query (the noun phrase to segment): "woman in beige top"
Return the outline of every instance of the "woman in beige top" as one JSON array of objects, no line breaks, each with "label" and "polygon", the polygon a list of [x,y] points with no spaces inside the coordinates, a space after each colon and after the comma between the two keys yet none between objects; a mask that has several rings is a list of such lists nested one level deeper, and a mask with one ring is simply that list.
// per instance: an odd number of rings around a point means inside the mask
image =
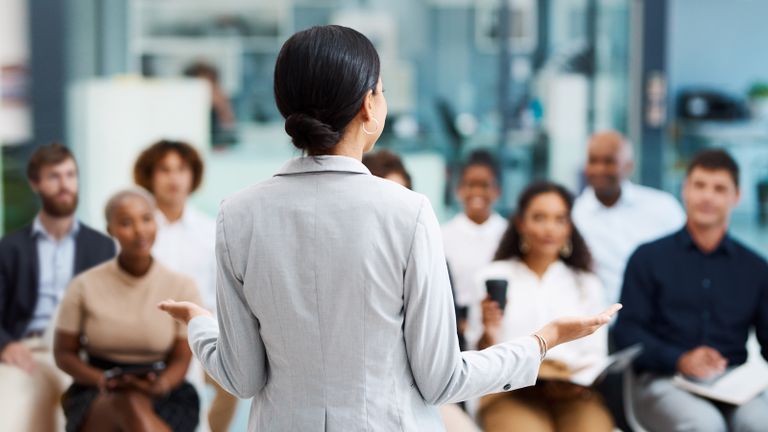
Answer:
[{"label": "woman in beige top", "polygon": [[[150,253],[156,234],[153,199],[142,190],[128,190],[117,194],[109,202],[106,209],[108,231],[121,244],[118,257],[83,273],[72,281],[60,306],[54,350],[57,365],[74,378],[74,384],[65,392],[62,402],[67,419],[67,431],[127,430],[136,431],[193,431],[198,423],[199,400],[194,388],[184,380],[191,354],[186,338],[186,328],[158,310],[156,304],[165,299],[182,297],[196,304],[202,304],[194,282],[185,276],[172,272],[154,260]],[[124,375],[109,379],[104,372],[113,368],[145,368],[158,362],[166,363],[162,370]],[[87,354],[87,361],[82,360],[79,354],[83,349]]]}]

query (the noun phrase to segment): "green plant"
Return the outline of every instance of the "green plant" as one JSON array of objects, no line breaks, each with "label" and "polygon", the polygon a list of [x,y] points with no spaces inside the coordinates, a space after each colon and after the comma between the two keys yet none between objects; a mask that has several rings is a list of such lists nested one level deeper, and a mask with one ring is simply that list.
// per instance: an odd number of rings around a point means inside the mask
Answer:
[{"label": "green plant", "polygon": [[748,91],[748,95],[750,99],[757,99],[768,98],[768,82],[757,82],[752,85]]}]

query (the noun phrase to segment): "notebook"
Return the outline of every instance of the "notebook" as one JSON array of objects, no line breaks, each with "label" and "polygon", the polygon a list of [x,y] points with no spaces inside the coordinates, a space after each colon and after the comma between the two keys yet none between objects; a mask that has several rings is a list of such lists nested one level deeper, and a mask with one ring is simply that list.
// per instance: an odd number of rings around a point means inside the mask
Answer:
[{"label": "notebook", "polygon": [[676,386],[689,392],[706,398],[735,405],[741,405],[753,399],[768,388],[768,364],[761,360],[754,360],[737,367],[730,369],[722,376],[708,383],[695,382],[678,374],[673,378],[673,382]]}]

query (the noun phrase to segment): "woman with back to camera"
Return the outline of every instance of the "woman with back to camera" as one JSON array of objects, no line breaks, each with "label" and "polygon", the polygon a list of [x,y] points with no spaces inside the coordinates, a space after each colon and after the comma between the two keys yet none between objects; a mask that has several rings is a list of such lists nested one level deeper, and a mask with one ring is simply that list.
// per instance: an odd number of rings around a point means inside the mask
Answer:
[{"label": "woman with back to camera", "polygon": [[208,372],[227,390],[243,398],[253,398],[249,428],[254,431],[443,430],[437,405],[533,385],[545,349],[590,334],[608,321],[619,306],[593,317],[557,320],[531,335],[477,352],[460,353],[455,333],[455,317],[438,222],[427,199],[390,181],[372,176],[361,162],[363,153],[372,149],[384,125],[387,109],[382,87],[378,54],[369,40],[355,30],[338,26],[322,26],[294,34],[281,48],[275,68],[274,89],[278,108],[286,120],[285,129],[305,156],[288,161],[274,177],[237,193],[222,203],[217,223],[218,323],[203,309],[185,302],[164,301],[159,307],[190,326],[189,344]]}]

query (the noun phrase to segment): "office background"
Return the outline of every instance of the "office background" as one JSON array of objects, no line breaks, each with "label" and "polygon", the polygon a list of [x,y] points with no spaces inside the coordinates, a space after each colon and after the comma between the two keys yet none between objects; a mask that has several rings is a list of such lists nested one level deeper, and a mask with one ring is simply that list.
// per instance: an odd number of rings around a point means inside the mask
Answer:
[{"label": "office background", "polygon": [[[768,68],[762,49],[768,37],[768,1],[757,0],[220,0],[0,0],[0,130],[2,181],[0,192],[0,233],[16,229],[31,219],[39,205],[26,183],[24,166],[35,145],[59,140],[74,148],[82,172],[80,218],[102,228],[101,210],[108,193],[131,183],[131,165],[138,151],[160,137],[185,139],[203,151],[207,166],[205,183],[193,202],[213,216],[221,199],[234,191],[270,176],[286,159],[294,155],[272,97],[272,67],[281,44],[293,32],[314,25],[336,23],[354,27],[370,37],[380,51],[390,113],[379,147],[400,153],[413,176],[415,189],[429,197],[442,221],[459,211],[452,189],[459,160],[474,148],[490,148],[500,160],[503,171],[503,195],[498,205],[503,215],[511,212],[519,192],[534,178],[551,178],[577,192],[584,186],[582,171],[587,137],[596,130],[614,128],[631,138],[637,157],[636,181],[678,194],[686,162],[695,151],[707,147],[727,147],[742,166],[743,200],[734,217],[734,234],[764,254],[768,249]],[[237,128],[222,135],[211,124],[209,87],[203,80],[183,76],[184,69],[197,61],[214,66],[236,116]]]}]

